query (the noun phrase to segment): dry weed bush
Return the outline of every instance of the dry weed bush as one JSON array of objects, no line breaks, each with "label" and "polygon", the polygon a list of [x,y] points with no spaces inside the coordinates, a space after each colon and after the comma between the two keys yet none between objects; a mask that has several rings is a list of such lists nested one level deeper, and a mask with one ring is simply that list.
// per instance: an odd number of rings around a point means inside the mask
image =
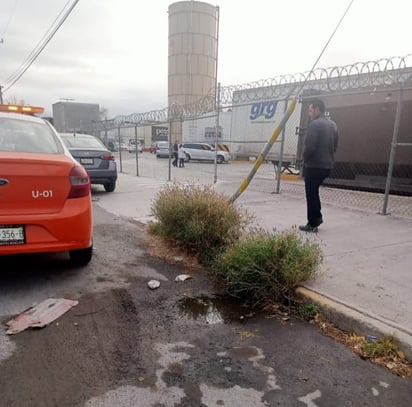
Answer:
[{"label": "dry weed bush", "polygon": [[241,241],[235,243],[219,256],[213,266],[214,273],[224,285],[226,289],[231,295],[251,300],[256,304],[267,305],[272,303],[281,302],[287,298],[293,297],[297,286],[313,278],[322,260],[322,254],[319,245],[303,239],[301,235],[295,231],[290,231],[278,233],[270,233],[259,230]]},{"label": "dry weed bush", "polygon": [[247,212],[239,210],[230,203],[226,197],[214,191],[211,186],[200,186],[191,184],[186,186],[175,184],[162,188],[153,202],[151,209],[157,221],[151,227],[151,231],[168,239],[175,244],[199,254],[199,261],[204,264],[210,264],[219,253],[239,239],[251,220]]}]

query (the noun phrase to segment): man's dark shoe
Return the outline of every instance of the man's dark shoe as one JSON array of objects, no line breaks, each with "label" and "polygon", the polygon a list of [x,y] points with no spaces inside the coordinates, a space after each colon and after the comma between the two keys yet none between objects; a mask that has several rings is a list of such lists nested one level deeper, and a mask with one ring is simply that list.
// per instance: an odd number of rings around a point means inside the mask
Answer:
[{"label": "man's dark shoe", "polygon": [[301,225],[299,226],[299,230],[303,231],[308,232],[316,233],[318,231],[318,227],[314,226],[312,226],[308,223],[305,225]]},{"label": "man's dark shoe", "polygon": [[317,218],[316,226],[320,226],[323,222],[323,220],[324,219],[320,218],[318,220]]}]

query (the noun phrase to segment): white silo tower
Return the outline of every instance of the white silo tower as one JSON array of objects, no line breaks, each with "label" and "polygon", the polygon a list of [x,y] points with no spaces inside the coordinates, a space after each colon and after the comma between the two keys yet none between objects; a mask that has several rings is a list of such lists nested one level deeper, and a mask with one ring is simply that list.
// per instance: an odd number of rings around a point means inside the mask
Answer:
[{"label": "white silo tower", "polygon": [[[216,85],[218,38],[218,30],[219,8],[204,2],[196,1],[182,1],[171,4],[168,9],[169,17],[169,46],[168,69],[168,101],[169,111],[173,111],[173,105],[182,106],[189,105],[214,92]],[[173,122],[170,129],[171,141],[182,140],[182,129],[181,122]]]}]

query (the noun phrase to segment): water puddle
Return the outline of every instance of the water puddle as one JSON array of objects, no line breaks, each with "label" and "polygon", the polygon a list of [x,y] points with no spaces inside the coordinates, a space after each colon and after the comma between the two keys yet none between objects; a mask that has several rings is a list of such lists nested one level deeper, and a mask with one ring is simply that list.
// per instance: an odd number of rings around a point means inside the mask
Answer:
[{"label": "water puddle", "polygon": [[251,314],[248,308],[244,307],[242,303],[229,297],[220,295],[209,296],[203,295],[205,296],[191,297],[186,297],[178,301],[179,314],[190,317],[196,320],[201,319],[205,320],[209,324],[225,324],[233,322],[241,322],[245,320],[246,314]]}]

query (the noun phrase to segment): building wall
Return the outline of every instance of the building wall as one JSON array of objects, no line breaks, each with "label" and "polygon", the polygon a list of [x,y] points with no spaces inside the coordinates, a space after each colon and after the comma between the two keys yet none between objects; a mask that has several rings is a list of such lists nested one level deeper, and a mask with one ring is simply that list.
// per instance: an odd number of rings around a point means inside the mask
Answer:
[{"label": "building wall", "polygon": [[84,103],[66,102],[59,102],[52,105],[54,125],[58,132],[71,132],[75,131],[79,132],[88,130],[92,127],[92,123],[99,120],[99,105],[97,104]]},{"label": "building wall", "polygon": [[[189,142],[202,142],[214,145],[216,133],[216,116],[212,114],[210,115],[193,120],[187,120],[183,122],[183,136],[182,141]],[[219,120],[218,143],[229,144],[231,139],[232,113],[230,112],[222,112],[219,116]]]},{"label": "building wall", "polygon": [[[163,125],[148,125],[146,126],[137,126],[137,138],[143,145],[149,146],[153,143],[157,141],[168,141],[168,130],[167,126]],[[120,138],[122,143],[128,144],[130,139],[135,139],[135,126],[131,127],[124,127],[120,128]],[[119,129],[115,128],[108,131],[108,140],[119,142]]]}]

